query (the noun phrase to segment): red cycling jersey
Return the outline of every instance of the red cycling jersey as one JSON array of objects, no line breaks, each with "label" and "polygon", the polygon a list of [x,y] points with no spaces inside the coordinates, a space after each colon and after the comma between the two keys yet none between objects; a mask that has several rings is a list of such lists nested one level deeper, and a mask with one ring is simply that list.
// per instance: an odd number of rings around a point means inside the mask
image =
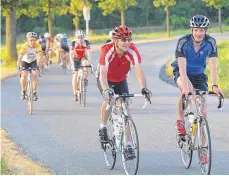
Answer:
[{"label": "red cycling jersey", "polygon": [[75,41],[72,42],[71,47],[71,48],[74,52],[74,59],[81,59],[86,56],[86,50],[89,49],[90,49],[90,44],[88,40],[83,40],[85,41],[81,44],[80,44]]},{"label": "red cycling jersey", "polygon": [[100,61],[100,65],[104,65],[104,66],[108,67],[108,71],[107,76],[108,81],[115,82],[120,82],[126,79],[127,77],[127,73],[129,72],[131,63],[134,65],[141,63],[141,57],[136,47],[132,42],[130,45],[129,49],[123,54],[121,58],[117,55],[114,45],[114,43],[107,43],[101,47]]}]

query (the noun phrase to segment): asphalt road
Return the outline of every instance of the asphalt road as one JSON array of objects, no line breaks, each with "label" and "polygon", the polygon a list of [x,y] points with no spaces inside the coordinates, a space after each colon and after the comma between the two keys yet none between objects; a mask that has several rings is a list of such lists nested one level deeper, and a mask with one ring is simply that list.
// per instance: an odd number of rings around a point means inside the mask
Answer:
[{"label": "asphalt road", "polygon": [[[100,106],[102,102],[102,98],[96,85],[96,81],[94,75],[89,75],[89,83],[87,101],[87,108],[80,105],[72,100],[71,73],[62,74],[60,67],[56,65],[52,65],[50,72],[46,73],[40,80],[39,91],[39,101],[34,103],[34,113],[32,116],[28,115],[26,101],[20,100],[20,92],[19,77],[14,77],[4,81],[1,88],[1,120],[2,126],[7,132],[11,139],[22,148],[23,152],[35,160],[43,163],[55,173],[59,175],[70,174],[93,174],[108,175],[125,174],[121,162],[121,158],[118,154],[117,162],[114,170],[110,170],[106,167],[102,151],[99,144],[98,137],[98,133],[100,118]],[[170,85],[164,82],[159,79],[159,73],[161,66],[173,56],[176,44],[176,40],[170,41],[143,44],[137,45],[142,56],[143,62],[143,67],[148,83],[148,87],[153,93],[152,104],[145,109],[140,108],[144,102],[142,97],[133,98],[133,102],[131,106],[132,115],[137,127],[140,141],[140,162],[138,174],[171,174],[175,175],[192,174],[201,174],[195,153],[193,163],[190,169],[184,169],[179,150],[176,146],[175,131],[175,122],[177,114],[176,107],[179,91],[176,87]],[[211,174],[229,174],[229,169],[228,165],[229,161],[229,100],[225,100],[224,105],[224,109],[221,111],[216,108],[218,101],[216,97],[209,97],[208,101],[209,107],[209,124],[211,132],[213,154]],[[137,82],[134,70],[128,78],[129,88],[131,93],[140,93],[140,88]],[[221,36],[215,36],[217,40],[229,39],[229,35],[225,34]],[[93,55],[94,63],[99,57],[99,53],[95,52]]]}]

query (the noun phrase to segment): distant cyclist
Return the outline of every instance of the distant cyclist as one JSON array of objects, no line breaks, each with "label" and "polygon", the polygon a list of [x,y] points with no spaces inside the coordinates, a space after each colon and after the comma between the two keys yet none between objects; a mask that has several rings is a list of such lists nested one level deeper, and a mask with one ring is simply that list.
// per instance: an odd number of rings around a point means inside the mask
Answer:
[{"label": "distant cyclist", "polygon": [[108,43],[113,41],[112,37],[113,35],[113,30],[112,30],[110,31],[109,32],[109,37],[108,41],[107,39],[105,43]]},{"label": "distant cyclist", "polygon": [[[101,107],[101,118],[99,132],[101,147],[103,144],[108,142],[107,127],[107,121],[112,109],[106,110],[107,105],[109,100],[113,99],[113,94],[120,94],[129,93],[128,85],[126,79],[132,63],[135,70],[139,84],[141,89],[141,93],[147,98],[150,98],[152,92],[147,88],[145,76],[141,65],[142,61],[141,57],[137,48],[132,42],[132,32],[130,28],[126,26],[119,26],[114,29],[112,36],[113,40],[114,41],[109,43],[105,44],[101,47],[100,58],[100,69],[97,82],[98,83],[98,87],[103,95],[104,101]],[[134,151],[131,145],[128,145],[126,149],[128,158],[133,158],[134,154],[135,156]]]},{"label": "distant cyclist", "polygon": [[44,35],[46,42],[46,66],[47,68],[48,64],[52,64],[52,55],[54,51],[53,52],[53,47],[54,43],[53,39],[50,33],[45,33]]},{"label": "distant cyclist", "polygon": [[43,70],[43,67],[45,63],[45,57],[46,45],[46,41],[44,37],[44,35],[40,35],[39,38],[38,42],[41,46],[43,53],[43,55],[41,59],[38,64],[41,70],[42,68]]},{"label": "distant cyclist", "polygon": [[[177,133],[179,135],[185,135],[186,133],[184,126],[183,116],[181,95],[183,94],[187,97],[189,92],[193,92],[195,88],[203,91],[208,91],[207,77],[204,73],[206,66],[207,59],[208,59],[212,84],[212,90],[219,96],[224,93],[218,88],[217,71],[217,59],[218,55],[216,42],[214,38],[207,34],[207,30],[210,24],[209,20],[206,16],[200,15],[196,15],[191,18],[190,22],[190,26],[192,34],[185,35],[178,40],[177,47],[175,52],[176,60],[171,64],[174,69],[173,72],[175,78],[174,79],[181,91],[181,94],[178,103],[178,119],[176,123]],[[207,117],[207,104],[205,102],[203,112],[204,116]],[[208,158],[206,157],[201,157],[201,162],[204,162],[202,158]]]},{"label": "distant cyclist", "polygon": [[66,65],[68,69],[70,69],[69,64],[69,44],[70,46],[69,40],[66,34],[57,34],[56,41],[57,41],[58,49],[58,62],[59,60],[61,67],[63,64],[63,60],[62,60],[65,56],[66,61]]},{"label": "distant cyclist", "polygon": [[[84,39],[85,35],[85,33],[81,30],[79,30],[75,32],[75,37],[76,37],[74,41],[72,41],[71,46],[70,55],[70,59],[72,64],[73,74],[72,83],[74,98],[75,101],[78,101],[78,97],[77,93],[78,87],[78,83],[77,79],[78,75],[78,70],[80,65],[86,66],[90,64],[91,58],[90,44],[88,40]],[[89,85],[88,84],[88,78],[87,80],[88,73],[88,69],[86,68],[84,68],[84,78],[85,86]]]},{"label": "distant cyclist", "polygon": [[20,81],[21,85],[21,99],[24,100],[25,98],[26,91],[26,87],[28,75],[28,71],[25,70],[28,69],[30,67],[32,68],[33,84],[34,88],[33,99],[35,102],[38,98],[37,92],[38,82],[38,72],[37,59],[41,59],[42,55],[42,49],[40,44],[36,43],[37,38],[37,34],[34,32],[28,32],[26,36],[27,40],[27,41],[21,48],[19,52],[19,56],[17,62],[17,67],[19,68],[19,72],[21,75]]}]

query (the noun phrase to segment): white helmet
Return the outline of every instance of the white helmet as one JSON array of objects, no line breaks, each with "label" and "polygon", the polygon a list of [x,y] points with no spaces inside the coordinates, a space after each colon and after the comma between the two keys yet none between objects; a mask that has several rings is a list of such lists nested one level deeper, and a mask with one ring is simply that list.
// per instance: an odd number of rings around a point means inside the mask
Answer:
[{"label": "white helmet", "polygon": [[44,37],[47,38],[51,37],[50,33],[46,33],[45,32]]},{"label": "white helmet", "polygon": [[37,34],[34,32],[28,32],[26,36],[28,39],[28,37],[32,37],[37,38]]},{"label": "white helmet", "polygon": [[206,28],[210,26],[210,22],[208,18],[206,16],[202,15],[197,15],[193,16],[190,20],[190,27],[193,28]]},{"label": "white helmet", "polygon": [[75,32],[75,36],[77,37],[82,36],[86,35],[85,34],[82,30],[79,30]]},{"label": "white helmet", "polygon": [[112,29],[109,33],[109,37],[112,38],[113,36],[113,31]]},{"label": "white helmet", "polygon": [[58,39],[63,38],[63,34],[59,34],[61,33],[57,34],[57,37]]}]

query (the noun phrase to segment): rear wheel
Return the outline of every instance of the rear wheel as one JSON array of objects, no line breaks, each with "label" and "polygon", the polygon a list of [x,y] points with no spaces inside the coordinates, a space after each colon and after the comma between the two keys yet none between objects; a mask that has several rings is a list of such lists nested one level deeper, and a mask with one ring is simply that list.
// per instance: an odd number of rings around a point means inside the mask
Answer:
[{"label": "rear wheel", "polygon": [[191,150],[191,138],[188,134],[184,136],[179,136],[180,140],[179,138],[180,142],[180,147],[181,157],[186,169],[188,169],[190,166],[192,162],[193,150]]},{"label": "rear wheel", "polygon": [[[121,141],[122,139],[121,145],[122,143],[122,160],[125,172],[128,175],[136,175],[138,170],[139,162],[139,143],[137,131],[134,121],[130,118],[128,116],[125,120],[125,128],[126,128],[123,133],[122,137]],[[127,157],[126,150],[127,145],[131,145],[131,147],[133,151],[134,154],[133,157],[129,158]]]},{"label": "rear wheel", "polygon": [[66,71],[66,58],[64,56],[62,59],[63,64],[62,62],[63,65],[62,66],[63,72],[65,75]]}]

